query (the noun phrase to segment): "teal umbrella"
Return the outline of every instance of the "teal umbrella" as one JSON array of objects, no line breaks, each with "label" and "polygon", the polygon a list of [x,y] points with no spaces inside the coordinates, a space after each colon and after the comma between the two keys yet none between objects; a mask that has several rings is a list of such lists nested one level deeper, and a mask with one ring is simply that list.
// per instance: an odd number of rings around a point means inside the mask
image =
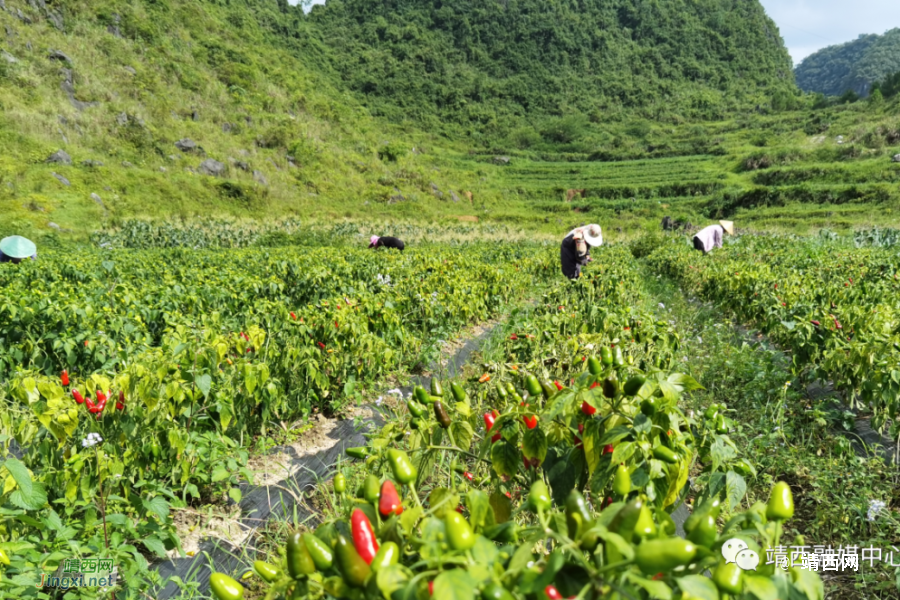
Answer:
[{"label": "teal umbrella", "polygon": [[16,235],[4,238],[0,242],[0,252],[11,258],[22,259],[30,257],[36,254],[36,245],[31,241],[21,236]]}]

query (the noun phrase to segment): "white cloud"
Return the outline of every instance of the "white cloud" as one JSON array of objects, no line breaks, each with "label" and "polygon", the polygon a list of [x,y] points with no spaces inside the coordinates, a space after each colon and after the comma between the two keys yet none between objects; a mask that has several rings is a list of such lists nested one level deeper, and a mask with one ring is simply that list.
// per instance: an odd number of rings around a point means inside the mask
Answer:
[{"label": "white cloud", "polygon": [[875,33],[881,34],[890,29],[900,26],[900,2],[894,0],[781,0],[760,0],[768,14],[777,23],[795,64],[817,50],[827,46],[851,41],[863,34]]}]

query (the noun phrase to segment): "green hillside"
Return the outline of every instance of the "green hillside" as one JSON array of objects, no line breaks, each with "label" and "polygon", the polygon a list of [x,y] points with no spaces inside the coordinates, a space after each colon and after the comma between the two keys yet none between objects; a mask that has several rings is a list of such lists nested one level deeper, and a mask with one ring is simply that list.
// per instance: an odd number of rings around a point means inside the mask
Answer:
[{"label": "green hillside", "polygon": [[790,59],[775,26],[757,1],[736,3],[719,0],[648,2],[636,0],[481,0],[452,4],[437,0],[403,0],[375,3],[364,0],[332,0],[311,10],[312,22],[321,28],[324,40],[341,60],[335,66],[352,89],[364,95],[373,112],[397,119],[414,118],[436,128],[449,123],[492,133],[508,124],[546,115],[583,114],[600,123],[635,109],[644,116],[716,117],[738,108],[767,101],[776,90],[792,89]]},{"label": "green hillside", "polygon": [[795,69],[797,85],[805,91],[821,93],[826,95],[839,96],[850,90],[863,97],[869,93],[872,84],[900,70],[900,28],[889,30],[883,35],[862,35],[856,40],[843,44],[826,47],[803,60]]},{"label": "green hillside", "polygon": [[[185,0],[78,1],[59,6],[21,0],[5,0],[0,23],[9,34],[0,61],[0,234],[25,234],[44,244],[114,231],[129,219],[159,219],[188,224],[216,217],[269,223],[282,218],[332,225],[351,220],[367,231],[388,223],[434,225],[473,221],[554,235],[590,218],[628,236],[669,214],[694,224],[729,214],[757,227],[801,230],[883,223],[897,207],[897,168],[889,159],[898,152],[897,100],[818,108],[777,74],[786,54],[775,29],[754,1],[730,12],[704,2],[675,10],[650,3],[586,2],[578,12],[568,3],[467,4],[465,9],[438,8],[429,2],[380,4],[377,15],[361,3],[332,1],[305,16],[301,9],[275,0],[189,2]],[[438,100],[450,89],[462,94],[454,104]],[[483,95],[473,97],[466,81],[482,87]],[[447,34],[470,22],[462,37]],[[388,83],[368,90],[365,79]],[[535,32],[547,22],[546,39]],[[517,80],[523,94],[511,94]]]}]

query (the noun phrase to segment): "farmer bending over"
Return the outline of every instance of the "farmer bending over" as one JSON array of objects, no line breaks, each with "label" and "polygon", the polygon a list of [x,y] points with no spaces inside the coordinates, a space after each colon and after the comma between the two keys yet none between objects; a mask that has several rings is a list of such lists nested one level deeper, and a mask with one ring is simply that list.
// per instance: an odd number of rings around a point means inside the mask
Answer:
[{"label": "farmer bending over", "polygon": [[381,237],[373,235],[370,239],[369,249],[385,248],[396,248],[402,252],[406,245],[399,239],[395,237]]},{"label": "farmer bending over", "polygon": [[596,247],[603,244],[601,227],[595,223],[587,226],[577,228],[567,234],[561,245],[561,261],[562,271],[565,276],[572,280],[580,277],[582,267],[592,260],[589,253],[589,247]]},{"label": "farmer bending over", "polygon": [[712,225],[703,229],[696,234],[693,239],[694,248],[706,254],[716,248],[722,248],[724,234],[734,235],[734,226],[733,222],[723,220],[717,225]]},{"label": "farmer bending over", "polygon": [[11,236],[0,240],[0,263],[10,262],[13,263],[20,263],[23,259],[30,258],[36,261],[36,245],[26,238],[19,236]]}]

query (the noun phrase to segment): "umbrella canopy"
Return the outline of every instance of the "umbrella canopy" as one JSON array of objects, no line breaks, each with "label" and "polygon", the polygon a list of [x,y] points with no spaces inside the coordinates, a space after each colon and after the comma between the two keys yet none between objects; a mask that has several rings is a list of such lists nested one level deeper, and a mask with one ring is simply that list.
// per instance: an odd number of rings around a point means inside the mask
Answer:
[{"label": "umbrella canopy", "polygon": [[31,241],[21,236],[16,236],[5,237],[0,242],[0,252],[9,257],[18,259],[22,259],[30,257],[36,254],[36,245]]}]

